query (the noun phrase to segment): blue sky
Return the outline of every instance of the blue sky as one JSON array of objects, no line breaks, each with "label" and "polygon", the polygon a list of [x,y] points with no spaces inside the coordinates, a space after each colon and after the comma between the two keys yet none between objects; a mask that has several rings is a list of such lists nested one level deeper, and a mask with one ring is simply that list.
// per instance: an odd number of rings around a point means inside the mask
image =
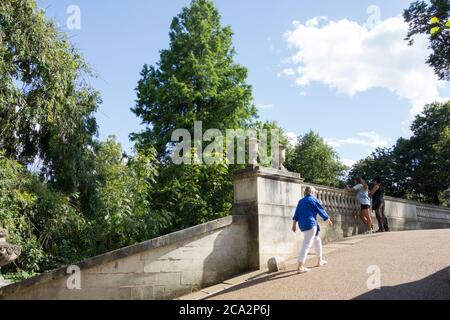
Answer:
[{"label": "blue sky", "polygon": [[[248,83],[253,86],[254,102],[259,106],[260,120],[275,120],[289,133],[299,135],[313,129],[326,139],[338,152],[341,158],[348,164],[365,157],[376,147],[393,145],[398,137],[408,135],[408,127],[413,115],[418,113],[425,102],[450,96],[450,90],[446,84],[438,81],[424,61],[427,53],[425,40],[419,41],[416,47],[408,48],[403,40],[405,27],[398,15],[409,6],[410,0],[383,1],[341,0],[282,0],[215,0],[224,24],[230,25],[235,33],[234,44],[237,52],[236,61],[250,69]],[[159,51],[167,47],[170,22],[190,0],[134,0],[130,1],[82,0],[38,0],[38,5],[45,10],[48,17],[57,21],[99,76],[91,84],[102,93],[103,103],[97,115],[100,128],[100,138],[104,139],[109,135],[116,135],[126,150],[131,150],[128,134],[141,130],[140,122],[129,109],[134,106],[136,84],[143,65],[156,63],[159,59]],[[81,29],[67,29],[67,8],[71,5],[79,6],[81,14]]]}]

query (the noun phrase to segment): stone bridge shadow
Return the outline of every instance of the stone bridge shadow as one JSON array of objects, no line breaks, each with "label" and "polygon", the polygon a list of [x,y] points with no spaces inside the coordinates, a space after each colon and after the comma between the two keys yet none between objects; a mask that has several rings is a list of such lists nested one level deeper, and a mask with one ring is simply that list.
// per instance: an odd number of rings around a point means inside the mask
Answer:
[{"label": "stone bridge shadow", "polygon": [[206,288],[221,283],[237,275],[256,270],[250,266],[250,262],[257,255],[249,239],[249,230],[252,226],[247,225],[247,217],[241,218],[234,216],[232,224],[218,232],[216,236],[213,240],[212,248],[203,261],[201,281],[201,288]]},{"label": "stone bridge shadow", "polygon": [[376,289],[354,298],[353,300],[450,300],[450,290],[449,267],[433,274],[421,280],[409,283],[401,284],[396,286],[384,287],[380,289]]}]

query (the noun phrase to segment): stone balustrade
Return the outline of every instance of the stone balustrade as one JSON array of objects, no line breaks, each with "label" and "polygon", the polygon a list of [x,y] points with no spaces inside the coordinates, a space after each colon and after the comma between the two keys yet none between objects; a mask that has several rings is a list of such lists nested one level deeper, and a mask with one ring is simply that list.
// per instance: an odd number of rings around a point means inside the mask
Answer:
[{"label": "stone balustrade", "polygon": [[444,223],[448,223],[450,220],[450,210],[446,208],[435,206],[420,204],[418,205],[417,206],[417,215],[419,219],[419,220],[424,221],[433,221]]},{"label": "stone balustrade", "polygon": [[317,191],[315,195],[322,203],[326,211],[331,213],[347,215],[355,215],[359,213],[360,207],[358,203],[354,194],[351,194],[341,189],[310,184],[303,184],[302,189],[302,194],[304,194],[304,190],[308,187],[314,187]]}]

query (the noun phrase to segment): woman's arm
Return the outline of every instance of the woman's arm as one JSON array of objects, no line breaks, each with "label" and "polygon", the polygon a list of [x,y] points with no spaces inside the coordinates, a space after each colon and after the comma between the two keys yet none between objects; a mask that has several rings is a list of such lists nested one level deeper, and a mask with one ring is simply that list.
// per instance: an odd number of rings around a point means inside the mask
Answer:
[{"label": "woman's arm", "polygon": [[292,229],[292,230],[295,234],[296,230],[297,221],[293,220]]},{"label": "woman's arm", "polygon": [[357,193],[357,190],[353,189],[355,188],[348,187],[344,190],[350,193]]},{"label": "woman's arm", "polygon": [[375,185],[369,193],[369,194],[371,197],[378,191],[380,187],[379,185]]},{"label": "woman's arm", "polygon": [[323,207],[321,203],[318,200],[314,202],[314,209],[317,214],[319,214],[321,218],[325,221],[329,220],[329,216],[328,214]]}]

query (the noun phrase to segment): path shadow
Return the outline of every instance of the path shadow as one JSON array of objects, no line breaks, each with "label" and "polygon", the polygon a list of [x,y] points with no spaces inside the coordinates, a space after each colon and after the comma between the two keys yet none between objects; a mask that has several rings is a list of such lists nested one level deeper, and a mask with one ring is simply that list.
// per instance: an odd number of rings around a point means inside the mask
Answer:
[{"label": "path shadow", "polygon": [[246,282],[232,287],[211,295],[206,298],[208,299],[213,298],[224,294],[233,292],[267,282],[281,279],[299,275],[296,270],[288,270],[288,271],[272,273],[271,274],[267,273],[249,278]]},{"label": "path shadow", "polygon": [[449,268],[446,268],[421,280],[390,287],[383,287],[380,289],[371,291],[354,298],[353,300],[450,300],[450,291]]}]

